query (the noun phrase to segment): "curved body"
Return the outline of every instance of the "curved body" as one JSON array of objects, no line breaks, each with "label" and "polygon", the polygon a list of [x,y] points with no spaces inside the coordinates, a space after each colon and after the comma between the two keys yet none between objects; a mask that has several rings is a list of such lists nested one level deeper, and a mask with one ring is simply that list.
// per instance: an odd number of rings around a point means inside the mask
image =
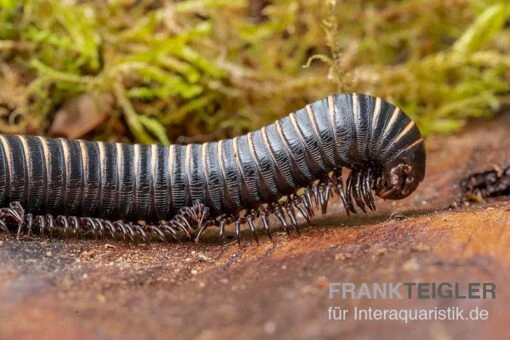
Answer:
[{"label": "curved body", "polygon": [[[411,149],[418,149],[419,159],[411,162],[425,162],[422,138],[414,123],[398,108],[378,98],[359,94],[339,94],[317,101],[256,131],[235,138],[201,144],[163,146],[159,145],[138,145],[45,138],[33,136],[12,136],[0,135],[0,206],[7,206],[10,202],[19,201],[26,211],[35,214],[56,214],[97,217],[108,219],[159,221],[171,219],[183,208],[198,202],[207,207],[212,218],[220,216],[236,216],[240,211],[256,209],[265,203],[277,202],[282,196],[295,194],[297,189],[312,185],[314,181],[326,178],[331,171],[345,167],[352,169],[372,169],[372,175],[382,174],[385,165]],[[376,180],[374,176],[369,182],[373,189]]]}]

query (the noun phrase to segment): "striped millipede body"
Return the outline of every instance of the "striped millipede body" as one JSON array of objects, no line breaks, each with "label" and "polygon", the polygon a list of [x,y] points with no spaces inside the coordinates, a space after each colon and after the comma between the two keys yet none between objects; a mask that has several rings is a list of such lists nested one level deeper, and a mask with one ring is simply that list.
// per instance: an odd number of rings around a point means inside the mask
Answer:
[{"label": "striped millipede body", "polygon": [[[124,234],[131,237],[153,233],[163,239],[185,235],[197,238],[209,227],[216,226],[223,237],[226,225],[234,223],[237,239],[244,224],[257,238],[254,219],[260,218],[263,228],[271,238],[268,216],[275,215],[288,233],[290,225],[297,229],[297,213],[310,222],[315,206],[326,212],[329,198],[336,192],[348,214],[375,208],[372,191],[384,199],[401,199],[413,192],[425,175],[425,152],[422,138],[414,122],[397,107],[379,98],[360,94],[339,94],[314,102],[263,128],[239,137],[201,144],[177,145],[135,145],[49,138],[33,136],[14,136],[0,135],[0,208],[0,229],[11,230],[16,226],[18,235],[36,228],[42,233],[47,229],[56,228],[86,230],[96,233]],[[351,170],[346,180],[341,179],[343,167]]]}]

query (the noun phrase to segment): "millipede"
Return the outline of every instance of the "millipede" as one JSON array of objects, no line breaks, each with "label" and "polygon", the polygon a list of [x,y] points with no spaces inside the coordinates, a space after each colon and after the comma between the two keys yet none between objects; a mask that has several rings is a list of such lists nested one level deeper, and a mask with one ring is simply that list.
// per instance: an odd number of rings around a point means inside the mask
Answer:
[{"label": "millipede", "polygon": [[482,172],[477,172],[472,174],[460,181],[460,186],[463,191],[463,194],[461,198],[453,203],[451,207],[454,208],[470,202],[483,202],[489,198],[510,196],[510,164],[505,167],[501,167],[495,164],[492,168]]},{"label": "millipede", "polygon": [[399,108],[377,97],[354,93],[332,95],[312,103],[258,130],[238,137],[200,144],[176,145],[150,145],[115,143],[15,135],[0,135],[0,208],[0,229],[21,236],[36,231],[41,235],[56,228],[65,231],[80,231],[103,235],[146,238],[152,234],[163,240],[189,238],[198,241],[206,229],[215,227],[224,239],[226,226],[233,224],[235,236],[239,242],[242,229],[248,228],[258,244],[257,229],[263,229],[270,239],[270,216],[274,215],[287,233],[298,231],[298,216],[310,223],[316,209],[326,214],[330,198],[337,195],[347,214],[375,209],[374,194],[384,199],[401,199],[410,195],[424,178],[426,158],[423,139],[415,123]]}]

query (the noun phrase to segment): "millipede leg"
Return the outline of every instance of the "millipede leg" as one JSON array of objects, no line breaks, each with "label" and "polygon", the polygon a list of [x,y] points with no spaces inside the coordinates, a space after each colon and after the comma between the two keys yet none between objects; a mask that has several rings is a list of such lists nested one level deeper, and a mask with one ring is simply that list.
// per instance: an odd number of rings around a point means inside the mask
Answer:
[{"label": "millipede leg", "polygon": [[192,228],[186,215],[181,214],[174,216],[174,217],[171,221],[181,230],[185,233],[189,240],[190,239],[191,239]]},{"label": "millipede leg", "polygon": [[296,216],[291,202],[287,202],[285,205],[285,210],[293,226],[295,231],[299,234],[299,230],[298,229]]},{"label": "millipede leg", "polygon": [[24,216],[25,212],[24,208],[23,207],[20,202],[16,201],[15,201],[11,203],[10,203],[9,207],[15,211],[18,212],[18,217],[19,215],[21,219]]},{"label": "millipede leg", "polygon": [[3,220],[0,220],[0,229],[7,233],[9,233],[9,228],[8,230],[7,226]]},{"label": "millipede leg", "polygon": [[319,201],[322,215],[323,214],[326,214],[327,210],[328,199],[326,196],[325,192],[325,188],[324,183],[319,183],[318,188]]},{"label": "millipede leg", "polygon": [[288,236],[291,236],[290,233],[285,217],[281,208],[279,204],[278,203],[274,203],[276,204],[273,204],[273,211],[274,213],[281,223]]},{"label": "millipede leg", "polygon": [[[31,233],[34,221],[34,218],[32,214],[30,213],[29,213],[25,215],[25,225],[27,229],[27,236],[30,236],[30,232]],[[19,239],[19,235],[17,235],[18,240]],[[17,230],[20,231],[20,229]]]},{"label": "millipede leg", "polygon": [[130,224],[124,223],[122,223],[123,227],[127,230],[127,234],[130,238],[133,243],[134,241],[135,234]]},{"label": "millipede leg", "polygon": [[4,211],[5,213],[5,217],[10,216],[16,223],[21,224],[23,223],[23,218],[25,214],[25,212],[23,208],[19,202],[15,201],[10,203],[8,208],[6,208],[0,209],[1,210],[0,215],[3,215]]},{"label": "millipede leg", "polygon": [[53,216],[49,214],[47,214],[44,216],[46,223],[46,227],[48,228],[50,239],[53,235],[53,231],[55,228]]},{"label": "millipede leg", "polygon": [[[24,225],[24,223],[18,223],[18,225],[16,234],[16,238],[18,241],[21,235],[22,229]],[[8,233],[8,230],[6,226],[6,230]],[[3,221],[2,222],[3,224]],[[5,226],[5,223],[4,224]]]},{"label": "millipede leg", "polygon": [[219,237],[222,242],[224,242],[225,238],[225,230],[226,220],[227,219],[223,218],[220,220],[219,233]]},{"label": "millipede leg", "polygon": [[25,213],[23,208],[19,202],[11,202],[8,207],[4,208],[0,208],[0,219],[5,227],[5,229],[2,225],[2,230],[8,231],[7,222],[6,224],[7,219],[10,219],[16,223],[18,227],[17,235],[21,234],[21,229],[23,225]]},{"label": "millipede leg", "polygon": [[346,197],[344,189],[344,187],[342,175],[342,170],[340,169],[336,171],[334,175],[335,177],[336,190],[340,198],[346,212],[347,216],[351,215],[350,214],[350,211],[348,203]]},{"label": "millipede leg", "polygon": [[239,245],[241,244],[241,240],[240,236],[241,230],[241,218],[238,218],[235,222],[235,234],[237,241]]},{"label": "millipede leg", "polygon": [[167,240],[165,237],[164,233],[162,231],[158,226],[154,225],[148,225],[146,227],[149,232],[156,235],[162,242],[166,242]]},{"label": "millipede leg", "polygon": [[256,230],[253,221],[253,216],[250,213],[246,218],[246,219],[248,223],[249,228],[258,246],[260,244],[258,238],[257,233],[256,235]]},{"label": "millipede leg", "polygon": [[159,226],[171,234],[171,235],[178,243],[182,242],[178,235],[177,231],[172,226],[165,223],[165,224]]},{"label": "millipede leg", "polygon": [[96,218],[94,220],[93,218],[95,225],[96,225],[99,232],[100,239],[101,238],[103,238],[103,233],[105,229],[105,227],[103,223],[102,219]]},{"label": "millipede leg", "polygon": [[44,235],[44,230],[46,226],[46,222],[45,221],[44,216],[40,215],[36,215],[34,219],[34,224],[39,226],[39,232],[41,236]]},{"label": "millipede leg", "polygon": [[294,196],[292,201],[293,205],[297,208],[300,213],[307,222],[308,225],[311,225],[311,217],[308,212],[303,202],[306,200],[302,198],[297,196]]},{"label": "millipede leg", "polygon": [[352,201],[352,197],[353,179],[353,175],[352,170],[348,177],[346,183],[346,191],[345,189],[346,195],[346,199],[347,205],[349,209],[351,212],[356,214],[357,212]]},{"label": "millipede leg", "polygon": [[109,231],[112,238],[113,239],[115,239],[115,229],[111,221],[109,220],[103,220],[103,222],[107,230]]},{"label": "millipede leg", "polygon": [[362,187],[361,189],[362,184],[361,180],[362,172],[358,171],[354,174],[354,185],[353,190],[354,188],[353,195],[356,203],[361,210],[366,213],[365,204],[362,198]]},{"label": "millipede leg", "polygon": [[324,193],[326,202],[326,209],[327,207],[328,202],[331,197],[332,188],[333,186],[332,179],[328,178]]},{"label": "millipede leg", "polygon": [[272,236],[270,230],[268,218],[268,213],[265,211],[263,211],[261,217],[263,225],[263,227],[268,237],[271,241],[273,241]]},{"label": "millipede leg", "polygon": [[379,175],[373,183],[372,186],[372,190],[378,190],[382,185],[382,177],[380,176]]},{"label": "millipede leg", "polygon": [[206,230],[210,224],[210,222],[208,221],[203,222],[202,220],[201,225],[201,226],[198,231],[197,235],[195,239],[195,242],[198,243],[201,236]]},{"label": "millipede leg", "polygon": [[320,203],[319,202],[320,197],[319,190],[319,186],[317,183],[313,183],[311,187],[311,192],[314,198],[316,208],[317,207],[318,207]]},{"label": "millipede leg", "polygon": [[[199,202],[195,202],[191,207],[187,207],[181,208],[178,214],[173,217],[171,221],[172,225],[176,225],[179,229],[186,233],[187,237],[192,240],[192,234],[197,227],[200,235],[203,232],[209,223],[207,219],[209,215],[209,208]],[[200,232],[203,227],[204,229]]]},{"label": "millipede leg", "polygon": [[370,168],[368,169],[363,174],[361,181],[362,179],[362,187],[363,197],[367,205],[371,210],[375,210],[376,209],[373,195],[372,194],[370,187],[371,187],[372,173],[371,169]]},{"label": "millipede leg", "polygon": [[114,230],[115,233],[119,233],[122,234],[123,240],[125,240],[125,231],[123,227],[120,222],[121,221],[113,221],[112,223]]},{"label": "millipede leg", "polygon": [[80,225],[79,220],[77,216],[71,216],[67,217],[68,220],[71,228],[74,228],[74,233],[77,233],[79,229]]},{"label": "millipede leg", "polygon": [[58,224],[60,224],[64,231],[64,234],[67,239],[67,235],[69,226],[68,220],[62,215],[58,215],[56,218],[55,222]]},{"label": "millipede leg", "polygon": [[95,223],[92,218],[88,217],[84,217],[86,218],[80,218],[80,224],[83,228],[85,230],[91,231],[94,236],[94,237],[97,241],[97,227]]},{"label": "millipede leg", "polygon": [[191,240],[191,234],[186,224],[187,224],[184,217],[180,216],[178,216],[170,221],[171,225],[177,230],[179,230],[183,232],[189,240],[190,238]]},{"label": "millipede leg", "polygon": [[311,193],[309,188],[305,188],[304,191],[304,193],[302,197],[302,201],[308,212],[310,216],[314,216],[314,211],[312,206],[311,197]]},{"label": "millipede leg", "polygon": [[332,179],[328,177],[327,177],[322,181],[324,182],[319,183],[319,190],[320,202],[321,210],[322,214],[326,214],[327,212],[328,203],[331,196],[332,183]]},{"label": "millipede leg", "polygon": [[141,226],[138,223],[134,224],[130,222],[130,223],[133,228],[142,238],[145,243],[147,241],[147,237],[145,232]]}]

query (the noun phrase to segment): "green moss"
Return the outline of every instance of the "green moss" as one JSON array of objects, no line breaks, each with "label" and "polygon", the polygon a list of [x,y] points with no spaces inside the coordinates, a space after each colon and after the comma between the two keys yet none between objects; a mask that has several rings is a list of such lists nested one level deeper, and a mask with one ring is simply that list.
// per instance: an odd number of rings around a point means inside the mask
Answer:
[{"label": "green moss", "polygon": [[[0,0],[0,103],[16,110],[0,110],[0,131],[15,133],[47,133],[55,111],[71,98],[85,91],[101,99],[108,93],[115,98],[115,105],[107,120],[97,127],[94,138],[168,143],[182,136],[194,136],[184,141],[203,141],[242,133],[267,123],[311,101],[335,92],[353,91],[374,94],[395,102],[416,118],[424,133],[448,133],[458,130],[470,117],[490,117],[509,96],[510,33],[505,24],[510,16],[507,1],[455,0],[361,1],[275,0],[257,15],[250,14],[248,0],[194,0],[170,2],[121,0],[80,2],[52,0]],[[266,19],[260,23],[261,13]]]},{"label": "green moss", "polygon": [[[508,97],[509,88],[510,40],[498,45],[493,43],[510,33],[503,27],[510,16],[509,6],[503,1],[430,1],[414,0],[394,4],[390,1],[367,2],[362,6],[348,10],[343,3],[330,2],[330,12],[326,27],[329,47],[334,51],[332,60],[327,60],[336,79],[342,89],[373,93],[384,98],[388,98],[399,104],[409,113],[416,118],[421,129],[425,134],[436,133],[448,133],[456,131],[471,117],[490,117]],[[337,28],[329,22],[341,22],[345,25],[354,24],[348,29]],[[345,87],[345,76],[354,80]]]}]

